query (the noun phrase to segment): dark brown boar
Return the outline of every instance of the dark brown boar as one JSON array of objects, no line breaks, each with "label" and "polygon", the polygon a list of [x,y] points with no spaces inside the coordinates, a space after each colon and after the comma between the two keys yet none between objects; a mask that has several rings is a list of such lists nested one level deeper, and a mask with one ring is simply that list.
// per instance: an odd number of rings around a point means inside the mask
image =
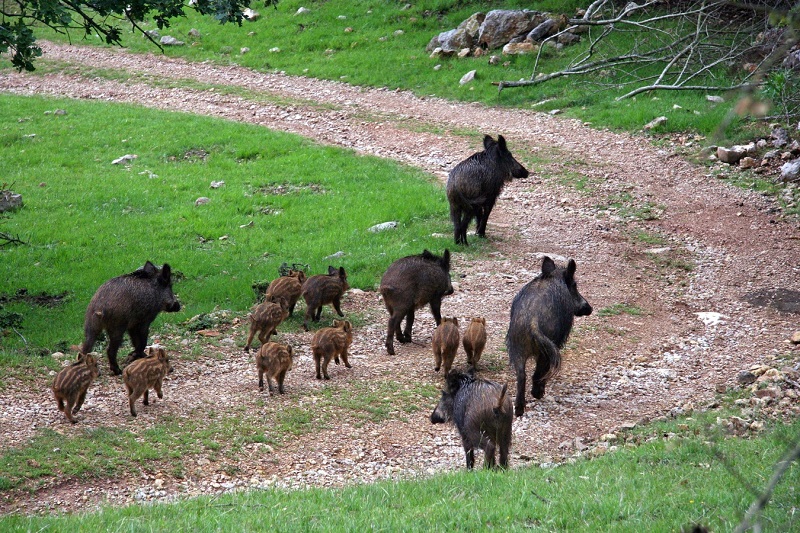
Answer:
[{"label": "dark brown boar", "polygon": [[[410,343],[415,311],[428,303],[437,325],[441,322],[440,310],[442,297],[454,293],[450,276],[450,252],[446,248],[443,257],[439,257],[424,249],[423,254],[404,257],[391,264],[381,279],[380,290],[385,304],[390,316],[387,329],[386,346],[388,354],[395,355],[393,340],[394,335],[402,343]],[[401,322],[405,318],[406,322],[405,329],[401,332]]]},{"label": "dark brown boar", "polygon": [[255,359],[259,377],[259,389],[263,391],[264,387],[264,376],[266,375],[269,392],[272,394],[274,390],[273,385],[273,379],[277,382],[279,394],[284,394],[284,380],[287,372],[292,369],[294,353],[293,348],[289,345],[272,342],[268,342],[261,345]]},{"label": "dark brown boar", "polygon": [[287,301],[282,297],[279,296],[263,302],[254,307],[252,311],[248,316],[250,324],[250,330],[245,348],[245,352],[249,352],[253,338],[258,331],[258,339],[263,344],[267,343],[272,335],[277,333],[276,329],[288,316]]},{"label": "dark brown boar", "polygon": [[129,274],[113,278],[99,287],[90,302],[86,312],[84,325],[85,339],[80,351],[88,354],[92,349],[98,336],[105,330],[109,337],[107,353],[112,374],[119,375],[121,371],[117,361],[117,353],[127,330],[134,348],[133,359],[143,357],[148,338],[150,325],[160,312],[180,312],[180,304],[172,290],[171,267],[165,263],[160,270],[148,260],[142,268]]},{"label": "dark brown boar", "polygon": [[474,154],[454,167],[449,174],[446,186],[446,192],[450,206],[450,214],[454,227],[455,244],[467,245],[467,229],[472,219],[477,219],[476,235],[484,238],[488,218],[505,183],[515,179],[523,179],[528,177],[529,173],[511,154],[502,135],[499,135],[497,141],[486,134],[483,141],[484,150]]},{"label": "dark brown boar", "polygon": [[304,328],[307,332],[309,319],[319,323],[323,306],[330,303],[340,317],[344,316],[340,307],[341,297],[350,287],[347,281],[347,277],[344,267],[337,269],[329,265],[327,275],[316,275],[309,277],[302,285],[302,295],[306,303],[306,310],[304,324]]},{"label": "dark brown boar", "polygon": [[127,390],[131,415],[136,418],[135,402],[144,394],[143,405],[149,405],[149,389],[154,389],[159,399],[163,398],[162,389],[162,383],[165,376],[173,370],[165,349],[159,346],[146,347],[145,352],[146,356],[134,361],[124,369],[123,380]]},{"label": "dark brown boar", "polygon": [[565,344],[569,336],[576,316],[589,316],[593,309],[580,293],[575,279],[576,263],[570,259],[566,268],[557,266],[551,258],[544,256],[541,273],[519,291],[512,302],[506,342],[510,364],[515,369],[517,380],[515,407],[515,416],[523,416],[525,407],[526,367],[528,359],[534,359],[535,367],[532,377],[531,395],[540,400],[544,395],[547,382],[558,372],[561,362],[560,350]]},{"label": "dark brown boar", "polygon": [[486,344],[487,336],[485,326],[485,318],[480,317],[478,318],[472,318],[463,336],[463,346],[467,356],[467,362],[471,367],[475,367],[480,359]]},{"label": "dark brown boar", "polygon": [[315,362],[317,379],[330,379],[327,369],[329,363],[332,358],[338,366],[340,356],[346,368],[351,368],[348,359],[348,350],[352,340],[352,326],[350,322],[345,320],[333,320],[333,327],[322,328],[316,332],[312,340],[311,345],[312,352]]},{"label": "dark brown boar", "polygon": [[52,388],[59,410],[63,412],[70,423],[77,423],[73,416],[80,410],[84,402],[89,387],[99,374],[98,362],[95,353],[84,354],[82,353],[78,355],[78,360],[60,371],[55,378]]},{"label": "dark brown boar", "polygon": [[467,373],[453,372],[446,376],[446,386],[438,403],[430,418],[433,424],[443,423],[453,421],[460,434],[465,455],[467,469],[473,469],[475,460],[474,455],[475,449],[482,449],[485,455],[484,468],[495,468],[495,452],[499,450],[499,466],[507,469],[512,433],[513,414],[510,398],[507,394],[507,385],[475,378],[473,371]]},{"label": "dark brown boar", "polygon": [[292,316],[297,302],[302,294],[302,286],[306,279],[305,273],[301,270],[290,270],[288,275],[279,277],[271,282],[266,292],[265,300],[273,301],[277,297],[282,297],[287,301],[289,316]]},{"label": "dark brown boar", "polygon": [[438,373],[443,364],[445,378],[449,373],[457,353],[459,342],[459,327],[457,318],[448,318],[444,317],[440,324],[435,330],[432,337],[432,346],[434,355],[435,369]]}]

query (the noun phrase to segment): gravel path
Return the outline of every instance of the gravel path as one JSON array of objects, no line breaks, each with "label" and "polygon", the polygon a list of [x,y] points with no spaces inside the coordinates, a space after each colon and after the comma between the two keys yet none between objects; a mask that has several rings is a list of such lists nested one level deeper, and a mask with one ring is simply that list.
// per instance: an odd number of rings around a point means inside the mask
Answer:
[{"label": "gravel path", "polygon": [[[800,236],[796,221],[781,218],[767,199],[717,180],[715,171],[683,161],[670,149],[654,148],[645,138],[588,128],[579,122],[534,112],[456,103],[399,92],[182,61],[154,55],[138,56],[120,50],[46,44],[45,57],[71,65],[55,75],[0,73],[0,91],[124,102],[251,123],[415,165],[444,179],[452,166],[480,148],[480,133],[503,134],[517,158],[536,162],[529,179],[506,186],[486,230],[495,251],[475,262],[455,251],[453,269],[457,292],[443,301],[443,314],[452,317],[486,316],[490,339],[481,371],[490,378],[513,383],[502,348],[511,299],[539,270],[542,255],[577,259],[579,289],[596,310],[622,304],[642,310],[639,315],[599,313],[579,320],[564,354],[564,368],[542,401],[530,402],[524,417],[515,420],[512,465],[555,461],[629,424],[705,406],[719,387],[734,386],[737,372],[791,350],[786,340],[798,329],[798,315],[747,302],[754,292],[775,289],[800,290]],[[242,324],[223,331],[215,343],[198,336],[182,340],[184,346],[203,344],[205,357],[194,365],[177,365],[163,398],[131,421],[117,381],[106,376],[92,389],[77,427],[69,427],[53,406],[47,383],[18,383],[1,392],[0,444],[4,447],[22,444],[44,426],[69,436],[90,427],[115,426],[138,432],[157,423],[161,416],[202,417],[211,408],[219,414],[255,411],[268,426],[276,410],[322,406],[326,386],[351,399],[369,393],[398,395],[420,383],[441,384],[441,377],[433,372],[430,346],[433,318],[423,312],[415,325],[415,344],[398,346],[398,356],[388,357],[383,348],[386,314],[376,293],[352,291],[343,304],[344,311],[361,310],[371,319],[355,333],[351,371],[335,366],[330,384],[316,382],[307,348],[311,334],[289,333],[283,339],[302,347],[300,362],[287,379],[287,395],[265,399],[257,392],[252,360],[234,345],[247,334]],[[399,408],[390,423],[363,422],[333,408],[326,428],[292,439],[292,446],[249,445],[221,460],[214,454],[198,455],[181,479],[166,469],[109,480],[51,482],[37,492],[0,497],[0,510],[82,509],[107,501],[115,504],[273,485],[288,487],[329,486],[387,478],[404,478],[463,467],[463,453],[454,429],[430,425],[427,416],[434,403],[416,398],[422,409],[408,413]],[[81,67],[127,70],[132,75],[126,83],[81,76]],[[553,178],[578,175],[590,182],[590,195]],[[646,244],[636,237],[642,233],[661,236],[665,244]],[[216,86],[209,90],[182,89],[182,80]],[[222,95],[221,86],[247,89],[246,96]],[[719,321],[704,320],[707,312],[722,314]],[[469,137],[452,133],[465,130],[477,133]]]}]

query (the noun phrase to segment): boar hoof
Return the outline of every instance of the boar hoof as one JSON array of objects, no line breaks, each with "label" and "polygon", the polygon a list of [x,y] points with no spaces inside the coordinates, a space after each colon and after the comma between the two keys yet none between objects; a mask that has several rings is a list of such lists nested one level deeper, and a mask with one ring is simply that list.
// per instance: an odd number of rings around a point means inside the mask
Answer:
[{"label": "boar hoof", "polygon": [[349,364],[349,362],[347,363],[345,363],[345,367],[348,368],[352,368],[352,365]]}]

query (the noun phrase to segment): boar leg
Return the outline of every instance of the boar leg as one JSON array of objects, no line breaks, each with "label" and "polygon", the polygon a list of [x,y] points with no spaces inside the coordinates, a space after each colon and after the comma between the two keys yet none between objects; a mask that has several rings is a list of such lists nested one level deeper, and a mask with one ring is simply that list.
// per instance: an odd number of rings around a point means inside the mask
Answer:
[{"label": "boar leg", "polygon": [[341,303],[340,298],[341,297],[336,297],[332,303],[332,304],[335,310],[340,317],[344,317],[344,315],[340,308]]},{"label": "boar leg", "polygon": [[413,307],[406,315],[406,322],[405,327],[401,338],[398,328],[398,335],[397,339],[402,343],[406,343],[411,342],[411,337],[412,329],[414,321],[414,311]]},{"label": "boar leg", "polygon": [[316,379],[322,379],[321,372],[321,354],[315,353],[314,354],[315,365],[316,371]]},{"label": "boar leg", "polygon": [[495,468],[495,444],[484,435],[482,439],[482,447],[484,451],[484,468]]},{"label": "boar leg", "polygon": [[63,397],[57,394],[55,396],[57,403],[58,409],[63,412],[65,408],[64,399]]},{"label": "boar leg", "polygon": [[474,469],[474,450],[471,444],[464,442],[463,445],[465,452],[466,465],[467,469]]},{"label": "boar leg", "polygon": [[137,417],[137,413],[135,409],[135,405],[136,399],[132,392],[129,396],[129,402],[130,412],[133,417]]},{"label": "boar leg", "polygon": [[286,372],[285,370],[280,372],[277,378],[278,386],[278,391],[280,394],[284,394],[284,383]]},{"label": "boar leg", "polygon": [[120,375],[122,372],[117,362],[117,354],[123,340],[124,330],[119,331],[108,332],[109,340],[107,351],[111,372],[115,375]]},{"label": "boar leg", "polygon": [[[252,341],[254,337],[257,330],[256,329],[254,325],[251,325],[251,327],[245,347],[245,350],[248,354],[250,349]],[[307,327],[306,330],[307,332]]]},{"label": "boar leg", "polygon": [[66,400],[65,410],[64,408],[64,413],[69,422],[73,423],[73,425],[77,421],[73,418],[72,413],[73,404],[71,400],[68,398]]},{"label": "boar leg", "polygon": [[322,373],[325,380],[329,380],[330,378],[327,371],[328,366],[330,362],[331,357],[327,354],[322,362]]},{"label": "boar leg", "polygon": [[82,391],[79,395],[76,402],[75,406],[72,411],[73,413],[77,413],[81,408],[85,400],[88,389],[88,388]]},{"label": "boar leg", "polygon": [[493,198],[483,205],[478,207],[476,210],[477,225],[476,232],[476,236],[485,237],[486,226],[490,214],[495,204],[496,198]]},{"label": "boar leg", "polygon": [[149,388],[144,390],[143,403],[145,406],[149,405]]},{"label": "boar leg", "polygon": [[348,355],[347,350],[344,350],[341,355],[341,357],[343,361],[346,368],[352,368],[348,360]]},{"label": "boar leg", "polygon": [[454,226],[454,240],[456,244],[468,245],[466,238],[467,229],[471,217],[469,213],[457,207],[451,206],[451,220]]},{"label": "boar leg", "polygon": [[393,338],[396,332],[398,338],[401,342],[400,324],[403,317],[399,313],[397,314],[392,313],[389,319],[388,324],[387,336],[385,344],[389,355],[395,355],[395,352],[393,344]]},{"label": "boar leg", "polygon": [[435,369],[433,369],[437,372],[440,370],[442,362],[442,358],[441,351],[438,347],[434,347],[434,355]]},{"label": "boar leg", "polygon": [[441,304],[441,297],[431,299],[430,304],[430,308],[433,316],[438,327],[441,323],[441,314],[440,310]]},{"label": "boar leg", "polygon": [[162,379],[158,379],[154,385],[154,388],[156,392],[159,399],[163,399],[162,387],[163,381]]},{"label": "boar leg", "polygon": [[262,392],[264,388],[264,382],[263,378],[264,374],[264,370],[263,370],[259,368],[259,388]]},{"label": "boar leg", "polygon": [[149,333],[149,325],[130,328],[128,331],[134,349],[133,360],[145,357],[145,350]]},{"label": "boar leg", "polygon": [[526,371],[523,364],[522,368],[517,367],[516,370],[517,377],[516,382],[515,414],[518,418],[524,414],[525,406]]},{"label": "boar leg", "polygon": [[268,389],[271,396],[274,392],[273,380],[272,379],[268,373],[267,378]]}]

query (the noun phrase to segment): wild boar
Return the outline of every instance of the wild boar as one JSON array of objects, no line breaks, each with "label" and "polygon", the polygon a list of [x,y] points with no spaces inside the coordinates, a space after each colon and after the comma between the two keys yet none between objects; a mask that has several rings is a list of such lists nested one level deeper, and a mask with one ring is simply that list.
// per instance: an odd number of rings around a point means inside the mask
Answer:
[{"label": "wild boar", "polygon": [[123,379],[128,395],[130,412],[133,417],[137,416],[135,402],[144,394],[143,405],[149,405],[149,389],[154,389],[159,399],[163,399],[162,386],[164,377],[173,370],[166,351],[163,347],[157,346],[146,347],[145,357],[135,360],[124,369]]},{"label": "wild boar", "polygon": [[56,376],[52,388],[58,409],[63,412],[69,422],[74,423],[78,421],[72,416],[80,410],[84,402],[89,387],[99,374],[98,362],[95,353],[86,354],[80,353],[77,361],[60,371]]},{"label": "wild boar", "polygon": [[352,341],[352,325],[348,320],[333,320],[333,327],[322,328],[315,333],[311,343],[311,347],[316,369],[316,378],[330,380],[327,370],[330,361],[332,357],[338,366],[340,355],[346,368],[351,368],[348,358],[348,350]]}]

